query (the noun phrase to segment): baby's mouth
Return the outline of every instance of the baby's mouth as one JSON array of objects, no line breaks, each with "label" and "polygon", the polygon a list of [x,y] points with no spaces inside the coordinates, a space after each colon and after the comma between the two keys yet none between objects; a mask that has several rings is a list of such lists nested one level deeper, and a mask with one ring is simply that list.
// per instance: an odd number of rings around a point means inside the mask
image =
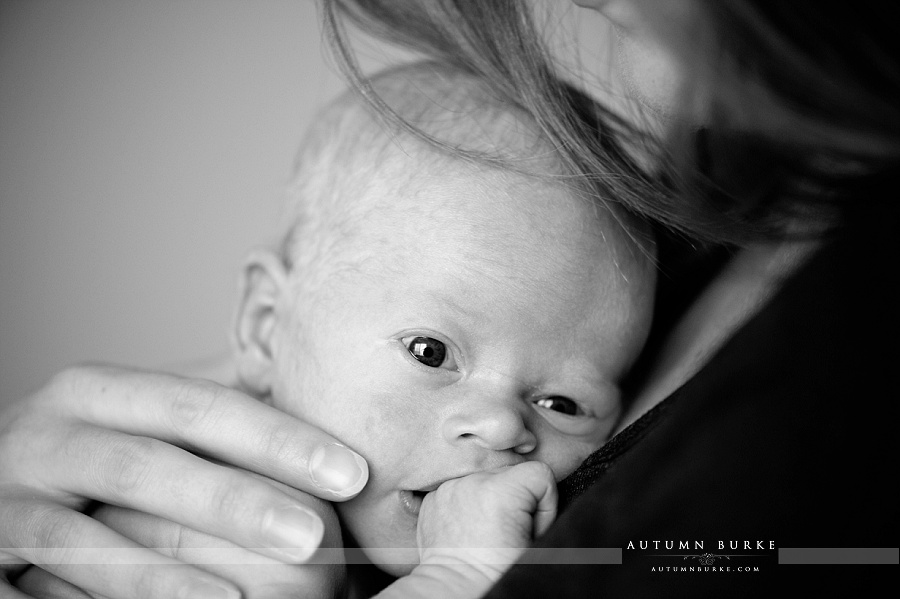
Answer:
[{"label": "baby's mouth", "polygon": [[428,492],[419,490],[401,490],[399,493],[400,502],[402,506],[407,512],[416,517],[418,516],[423,501]]}]

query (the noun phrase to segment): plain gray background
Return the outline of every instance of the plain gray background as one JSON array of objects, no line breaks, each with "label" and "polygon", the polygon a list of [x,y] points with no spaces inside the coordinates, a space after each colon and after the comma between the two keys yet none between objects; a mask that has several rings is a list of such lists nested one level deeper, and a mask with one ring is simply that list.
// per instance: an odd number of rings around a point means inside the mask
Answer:
[{"label": "plain gray background", "polygon": [[254,244],[267,242],[274,234],[283,184],[290,172],[294,151],[314,109],[343,88],[341,80],[324,60],[315,6],[311,0],[276,1],[192,0],[188,1],[2,0],[0,34],[0,392],[5,400],[25,394],[66,364],[90,359],[153,367],[207,361],[228,353],[227,331],[241,256]]},{"label": "plain gray background", "polygon": [[[15,399],[37,388],[66,364],[95,360],[152,368],[198,369],[229,355],[228,331],[241,258],[251,247],[274,240],[282,194],[301,135],[315,110],[344,87],[325,55],[314,0],[0,0],[0,402]],[[383,63],[380,46],[363,46],[367,71]]]}]

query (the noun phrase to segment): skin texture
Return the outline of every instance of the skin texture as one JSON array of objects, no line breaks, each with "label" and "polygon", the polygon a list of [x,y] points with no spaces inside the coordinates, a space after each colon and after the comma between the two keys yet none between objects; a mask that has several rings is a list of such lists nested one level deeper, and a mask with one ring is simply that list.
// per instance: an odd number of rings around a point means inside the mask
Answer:
[{"label": "skin texture", "polygon": [[[574,0],[574,4],[599,12],[611,24],[615,41],[610,75],[613,80],[604,82],[616,86],[628,101],[636,101],[644,111],[637,117],[641,122],[649,116],[664,123],[681,100],[680,85],[689,74],[689,68],[672,49],[674,45],[683,44],[684,40],[701,33],[695,30],[694,0],[667,0],[663,2],[652,0]],[[611,94],[603,99],[609,102],[616,102],[617,94]]]},{"label": "skin texture", "polygon": [[557,495],[553,472],[543,462],[527,461],[515,466],[484,471],[448,481],[424,498],[419,517],[417,539],[420,550],[420,562],[410,575],[400,578],[377,595],[378,599],[447,597],[459,599],[480,597],[496,582],[536,536],[545,532],[556,517]]},{"label": "skin texture", "polygon": [[[210,575],[229,581],[228,588],[239,589],[245,599],[272,599],[293,596],[299,588],[304,590],[304,597],[325,599],[340,596],[344,585],[345,568],[329,550],[320,551],[304,564],[292,564],[267,557],[217,536],[201,532],[146,513],[105,504],[91,513],[93,518],[126,537],[162,553],[166,561],[196,564]],[[317,512],[325,523],[321,548],[341,548],[340,530],[335,512],[327,503],[265,477],[248,472],[235,470],[255,481],[260,481]],[[88,597],[83,591],[40,569],[32,568],[22,576],[17,585],[20,589],[37,597]],[[179,588],[174,586],[171,595],[151,594],[154,589],[146,587],[144,578],[133,588],[118,590],[134,596],[178,596]],[[178,579],[178,574],[186,569],[183,565],[176,568],[155,567],[149,570],[162,577]],[[114,573],[117,568],[108,568],[107,573]]]},{"label": "skin texture", "polygon": [[[280,562],[297,562],[309,557],[332,518],[330,508],[297,491],[286,493],[283,487],[241,471],[218,465],[177,448],[182,446],[265,475],[269,479],[285,481],[288,486],[338,501],[342,496],[317,484],[308,460],[323,446],[333,446],[335,439],[237,391],[208,382],[104,366],[69,368],[32,396],[11,404],[0,417],[0,546],[16,551],[3,556],[2,576],[21,574],[24,563],[44,563],[48,573],[106,597],[175,597],[198,584],[211,584],[237,597],[237,586],[196,566],[167,567],[183,563],[176,550],[192,538],[182,531],[198,531]],[[289,555],[276,548],[282,543],[269,536],[267,514],[280,509],[295,509],[311,516],[306,548]],[[81,515],[92,499],[155,515],[152,526],[135,535],[133,528],[123,535],[115,527]],[[171,557],[162,557],[140,545],[155,547],[161,537],[177,552]],[[133,549],[133,567],[114,566],[123,547]],[[86,565],[77,548],[101,548]],[[348,476],[358,491],[368,472],[356,469],[364,478]]]},{"label": "skin texture", "polygon": [[[652,271],[635,246],[610,221],[598,222],[596,210],[564,189],[516,175],[462,164],[432,172],[407,151],[404,171],[423,174],[395,188],[390,181],[373,181],[361,202],[377,205],[341,244],[343,257],[328,278],[297,270],[288,273],[274,256],[260,255],[248,264],[248,285],[239,326],[242,371],[245,384],[277,407],[351,443],[367,459],[373,476],[363,493],[336,508],[345,526],[375,562],[395,574],[407,574],[417,555],[417,517],[403,506],[403,491],[432,491],[446,481],[534,460],[548,465],[557,480],[567,475],[608,437],[620,413],[619,383],[638,354],[648,331],[652,306]],[[418,336],[442,341],[448,358],[436,368],[419,363],[409,350],[410,341]],[[540,403],[554,397],[570,398],[578,413],[565,415]],[[309,288],[307,280],[328,280],[327,289]]]}]

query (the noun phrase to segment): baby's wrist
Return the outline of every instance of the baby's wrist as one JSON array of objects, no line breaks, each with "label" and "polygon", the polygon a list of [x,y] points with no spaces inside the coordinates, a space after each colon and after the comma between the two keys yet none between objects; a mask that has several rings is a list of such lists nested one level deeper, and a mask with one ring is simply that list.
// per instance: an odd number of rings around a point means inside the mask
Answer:
[{"label": "baby's wrist", "polygon": [[461,581],[467,581],[471,584],[481,583],[485,584],[485,589],[498,580],[503,574],[518,558],[522,552],[522,548],[425,548],[421,551],[420,564],[417,569],[422,567],[433,568],[435,572],[451,577],[457,578]]},{"label": "baby's wrist", "polygon": [[486,593],[516,559],[522,550],[514,549],[464,549],[450,548],[437,550],[427,549],[422,551],[419,565],[407,576],[400,578],[377,595],[376,599],[433,599],[438,596],[444,599],[477,599]]},{"label": "baby's wrist", "polygon": [[416,581],[416,588],[433,589],[438,596],[450,599],[474,599],[485,594],[488,590],[499,578],[499,574],[489,569],[485,569],[465,562],[453,563],[443,561],[436,563],[423,563],[417,566],[407,578],[409,582]]}]

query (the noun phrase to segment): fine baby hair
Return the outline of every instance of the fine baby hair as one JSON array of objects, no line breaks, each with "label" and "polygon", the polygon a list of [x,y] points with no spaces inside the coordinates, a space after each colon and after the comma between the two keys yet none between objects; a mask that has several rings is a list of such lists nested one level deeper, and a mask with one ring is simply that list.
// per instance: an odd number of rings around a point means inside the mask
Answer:
[{"label": "fine baby hair", "polygon": [[480,78],[455,66],[428,61],[387,69],[366,81],[384,107],[414,129],[415,134],[375,108],[353,91],[345,92],[317,116],[298,153],[283,220],[289,226],[283,237],[281,252],[287,266],[307,265],[325,257],[335,258],[354,225],[376,210],[413,209],[409,206],[368,205],[359,200],[365,187],[422,176],[422,171],[404,172],[400,155],[414,156],[425,167],[448,175],[463,164],[477,168],[496,168],[532,178],[536,184],[544,182],[568,186],[573,194],[595,205],[598,221],[615,236],[625,233],[632,241],[626,244],[610,243],[611,251],[620,251],[626,247],[644,254],[639,260],[651,257],[654,251],[650,229],[604,196],[583,177],[570,172],[560,159],[560,154],[526,112],[499,96]]}]

